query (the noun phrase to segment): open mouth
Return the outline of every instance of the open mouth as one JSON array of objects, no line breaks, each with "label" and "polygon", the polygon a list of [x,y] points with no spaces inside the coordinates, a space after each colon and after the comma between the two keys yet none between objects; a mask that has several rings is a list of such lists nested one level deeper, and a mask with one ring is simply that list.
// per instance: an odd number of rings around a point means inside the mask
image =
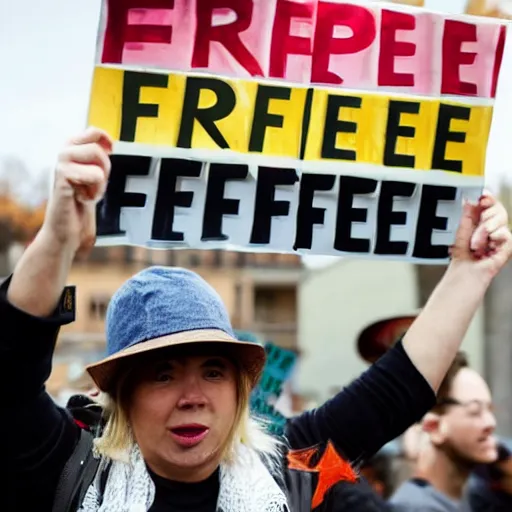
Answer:
[{"label": "open mouth", "polygon": [[200,435],[205,432],[208,428],[201,426],[184,426],[182,427],[177,427],[172,429],[172,432],[180,436],[187,437],[194,437]]},{"label": "open mouth", "polygon": [[171,434],[174,440],[180,445],[188,447],[193,446],[201,442],[205,438],[209,431],[208,427],[201,425],[184,425],[176,427],[170,429]]}]

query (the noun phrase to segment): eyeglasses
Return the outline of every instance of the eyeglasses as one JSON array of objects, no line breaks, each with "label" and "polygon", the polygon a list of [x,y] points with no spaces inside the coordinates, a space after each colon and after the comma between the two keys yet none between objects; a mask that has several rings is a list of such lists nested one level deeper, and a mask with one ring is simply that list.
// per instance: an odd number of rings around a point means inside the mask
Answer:
[{"label": "eyeglasses", "polygon": [[442,400],[437,403],[438,406],[459,406],[465,408],[467,412],[470,416],[481,416],[485,411],[495,414],[495,408],[494,404],[486,402],[480,400],[460,401],[453,398],[447,398]]}]

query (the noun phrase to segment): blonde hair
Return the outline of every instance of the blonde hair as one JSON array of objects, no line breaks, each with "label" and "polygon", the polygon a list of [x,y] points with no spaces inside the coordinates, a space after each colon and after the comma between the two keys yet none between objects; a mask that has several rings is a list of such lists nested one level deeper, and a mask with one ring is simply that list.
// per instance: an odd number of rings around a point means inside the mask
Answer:
[{"label": "blonde hair", "polygon": [[[250,376],[241,369],[238,374],[237,385],[237,405],[234,422],[222,449],[221,462],[227,464],[231,464],[237,461],[237,448],[240,443],[258,452],[271,467],[275,467],[279,462],[280,447],[283,443],[275,437],[267,433],[264,422],[251,416],[249,405],[252,386]],[[113,460],[122,460],[126,461],[130,450],[135,442],[130,424],[128,410],[128,402],[131,388],[130,383],[131,370],[126,370],[117,381],[116,391],[112,394],[100,393],[96,400],[103,408],[106,420],[106,424],[101,436],[95,440],[95,449],[100,455]]]}]

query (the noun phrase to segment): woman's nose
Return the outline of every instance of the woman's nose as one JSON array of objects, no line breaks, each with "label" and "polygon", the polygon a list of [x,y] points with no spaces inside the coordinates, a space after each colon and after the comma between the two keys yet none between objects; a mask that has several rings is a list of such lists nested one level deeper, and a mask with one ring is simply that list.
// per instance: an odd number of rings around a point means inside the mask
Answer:
[{"label": "woman's nose", "polygon": [[189,376],[184,378],[180,397],[176,405],[180,408],[188,408],[186,409],[203,407],[206,403],[206,398],[201,388],[198,378],[195,376]]}]

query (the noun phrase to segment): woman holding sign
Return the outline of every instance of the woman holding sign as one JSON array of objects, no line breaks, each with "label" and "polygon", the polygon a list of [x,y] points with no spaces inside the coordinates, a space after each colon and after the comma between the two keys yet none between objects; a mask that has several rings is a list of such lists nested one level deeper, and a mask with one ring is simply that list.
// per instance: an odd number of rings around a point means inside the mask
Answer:
[{"label": "woman holding sign", "polygon": [[125,283],[112,298],[107,315],[107,358],[87,368],[108,405],[88,408],[90,419],[98,409],[103,418],[87,423],[74,421],[70,413],[56,406],[44,389],[59,328],[74,319],[74,293],[64,286],[74,257],[92,247],[95,237],[95,204],[104,192],[109,173],[112,142],[103,131],[91,128],[72,141],[59,155],[54,190],[41,231],[21,259],[13,275],[1,286],[0,315],[2,321],[0,386],[4,389],[1,438],[4,442],[4,463],[10,474],[7,510],[110,511],[281,511],[332,510],[340,486],[357,480],[357,465],[420,418],[435,404],[435,394],[491,281],[508,261],[512,251],[512,239],[505,210],[492,196],[484,196],[476,206],[466,205],[452,252],[451,264],[426,306],[400,342],[350,386],[322,406],[290,420],[283,440],[270,437],[249,415],[248,398],[261,373],[265,358],[262,346],[237,340],[222,302],[213,289],[196,274],[182,269],[155,267],[144,270]]}]

